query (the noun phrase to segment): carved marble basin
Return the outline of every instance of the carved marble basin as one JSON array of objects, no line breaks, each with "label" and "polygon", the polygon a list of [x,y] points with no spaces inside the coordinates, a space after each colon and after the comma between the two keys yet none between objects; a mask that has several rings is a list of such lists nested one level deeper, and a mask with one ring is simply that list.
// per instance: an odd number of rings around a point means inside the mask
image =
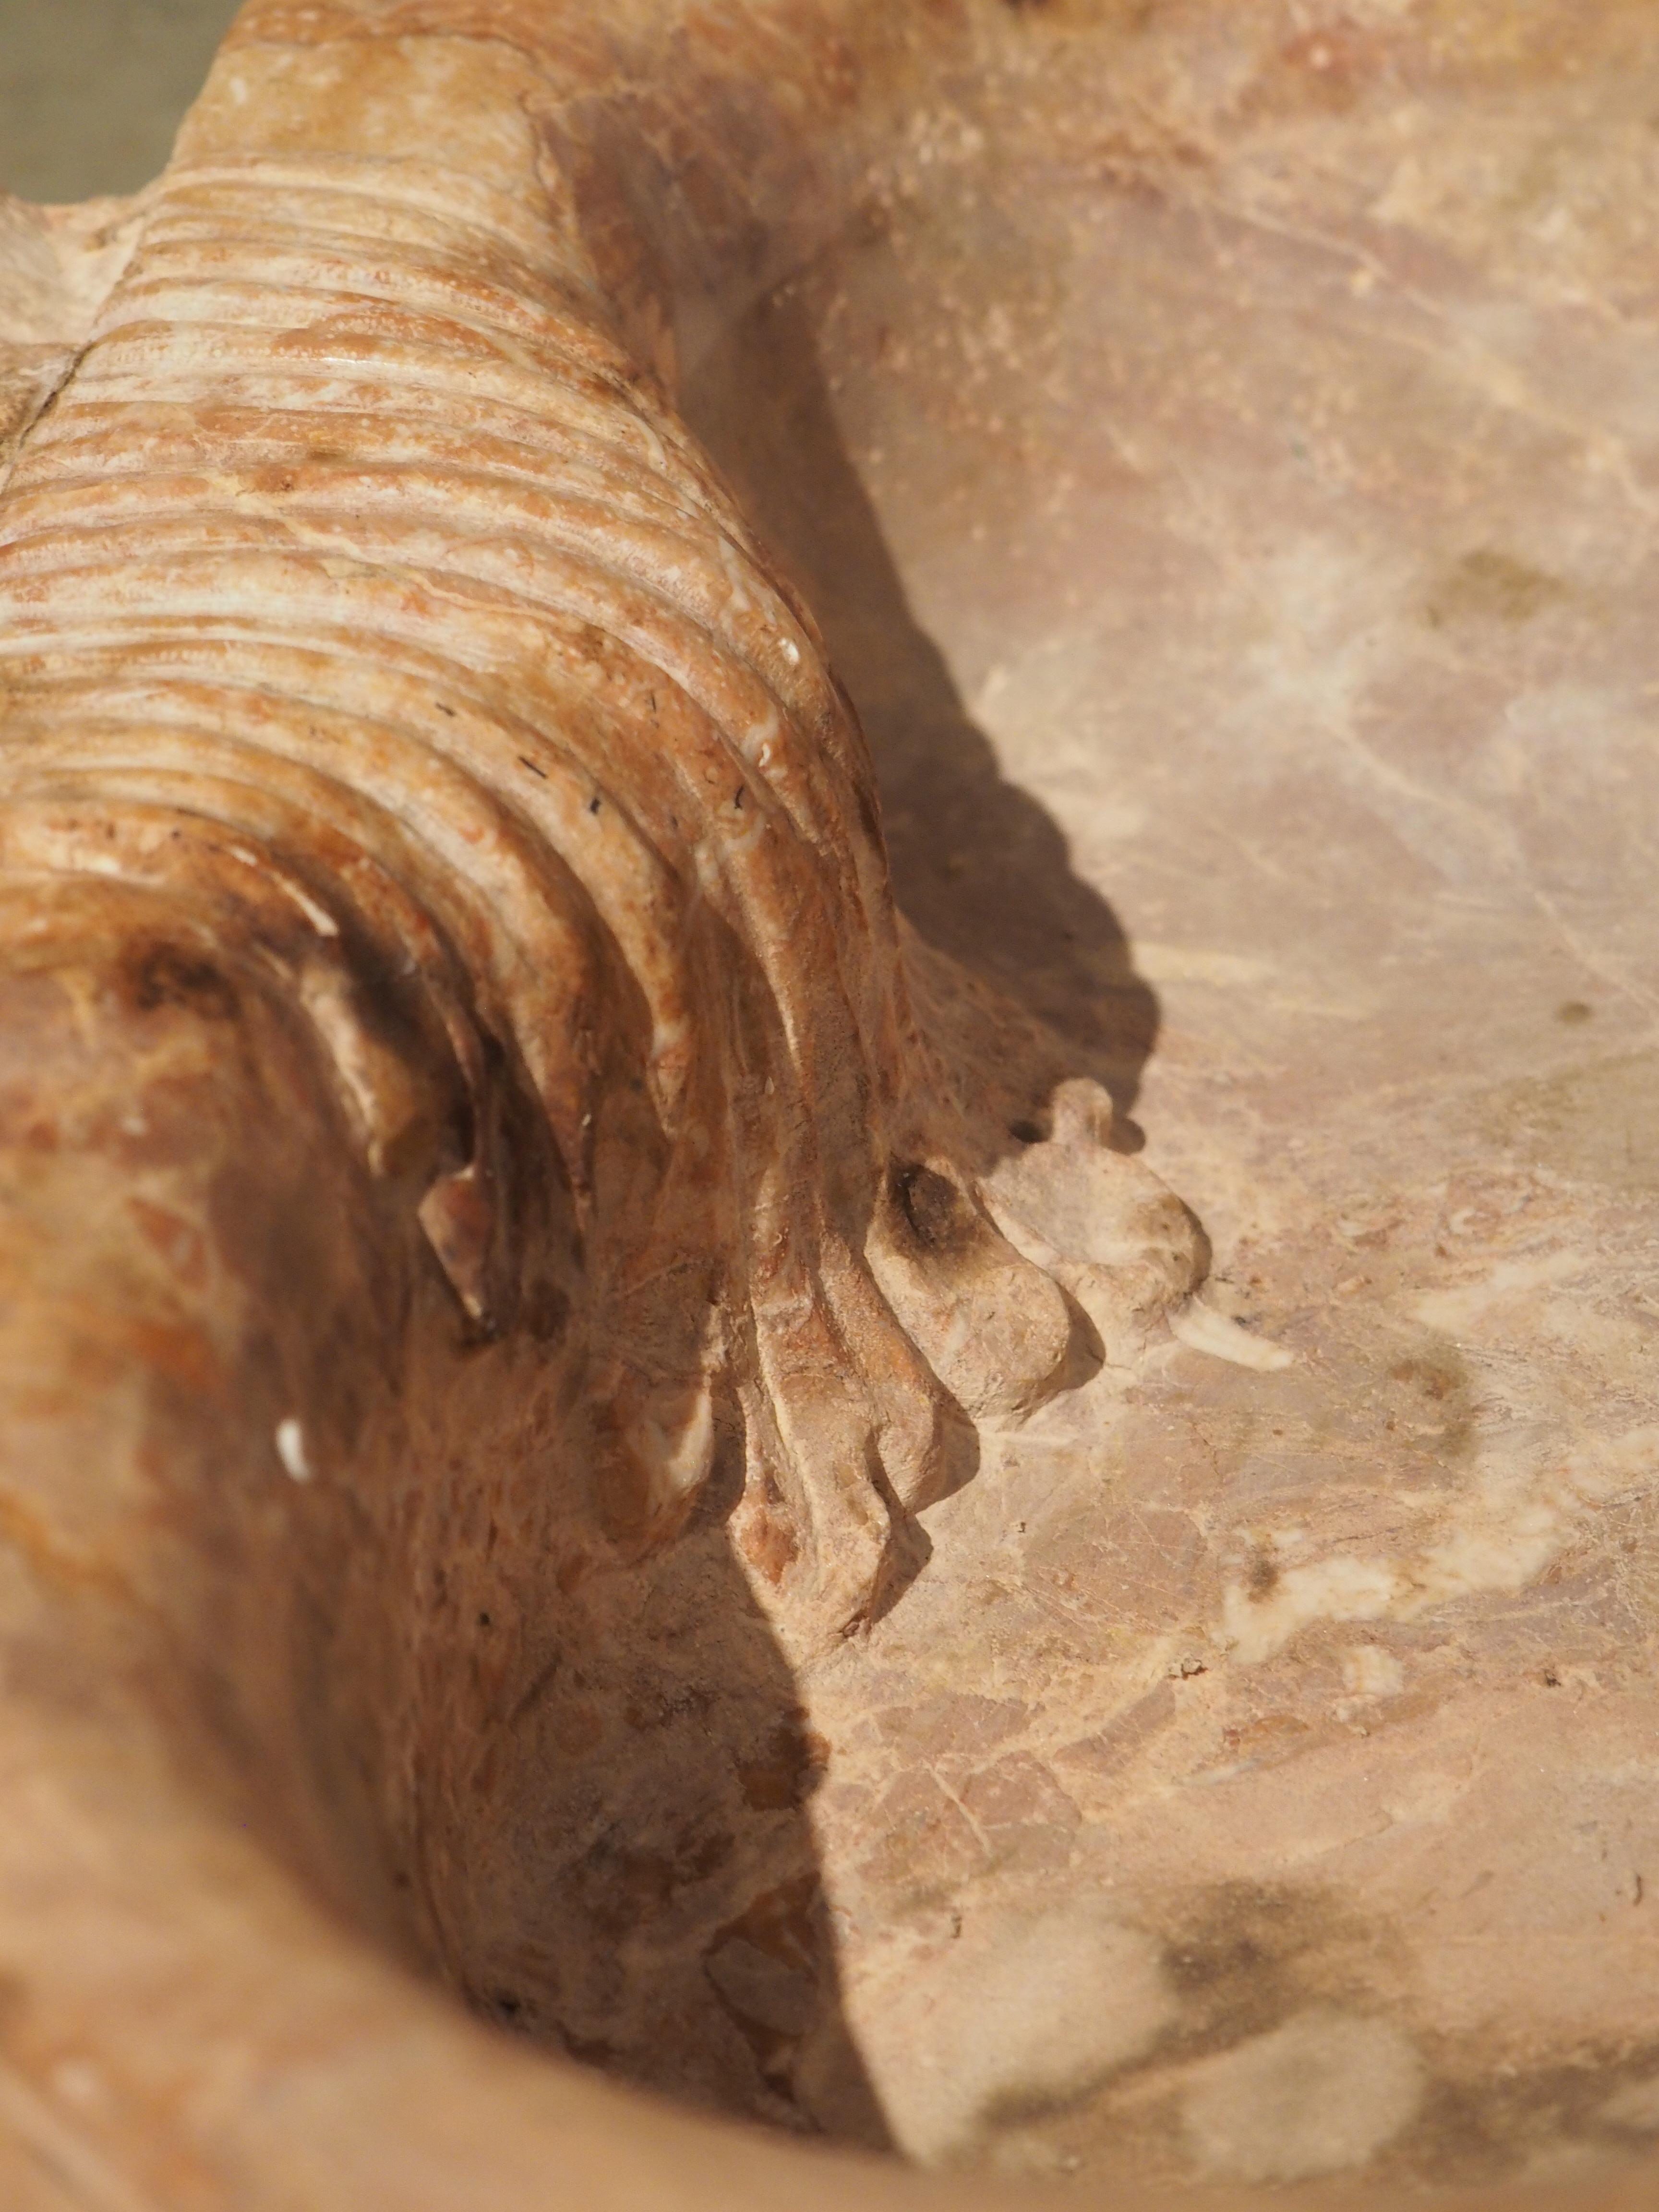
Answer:
[{"label": "carved marble basin", "polygon": [[[131,1689],[111,1723],[96,1636],[44,1637],[30,1577],[103,1620],[120,1560],[51,1555],[4,1504],[7,1712],[0,1829],[0,2170],[18,2207],[431,2208],[1138,2204],[1160,2189],[1392,2205],[1437,2184],[1484,2206],[1648,2204],[1659,2177],[1659,46],[1644,0],[932,0],[815,9],[617,9],[735,60],[723,108],[658,130],[645,86],[633,191],[660,208],[657,367],[819,623],[872,744],[897,900],[923,937],[1042,1018],[1113,1096],[1118,1134],[1202,1222],[1210,1279],[1139,1358],[980,1430],[975,1476],[926,1510],[895,1595],[850,1637],[783,1656],[708,1518],[643,1563],[577,1691],[550,1689],[511,1821],[486,1810],[489,1773],[524,1755],[526,1707],[499,1717],[499,1744],[457,1741],[478,1680],[403,1734],[453,1777],[455,1922],[428,1941],[380,1882],[356,1775],[302,1822],[254,1747],[231,1790],[199,1744],[217,1723]],[[768,40],[810,19],[835,67],[777,132]],[[711,258],[694,234],[725,162],[750,214]],[[465,35],[604,10],[449,7]],[[118,226],[110,209],[51,230],[65,269]],[[412,32],[418,9],[362,6],[378,36]]]}]

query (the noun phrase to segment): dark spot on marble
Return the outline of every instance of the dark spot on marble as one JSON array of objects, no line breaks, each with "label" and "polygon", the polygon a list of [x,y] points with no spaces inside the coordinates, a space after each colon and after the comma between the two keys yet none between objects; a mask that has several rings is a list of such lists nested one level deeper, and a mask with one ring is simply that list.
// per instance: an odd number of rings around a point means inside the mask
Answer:
[{"label": "dark spot on marble", "polygon": [[1432,629],[1462,619],[1495,620],[1510,623],[1523,623],[1565,595],[1566,587],[1559,580],[1497,550],[1481,547],[1462,556],[1436,582],[1425,605],[1425,619]]},{"label": "dark spot on marble", "polygon": [[974,1241],[976,1225],[971,1207],[963,1194],[947,1178],[925,1165],[896,1164],[890,1174],[890,1187],[898,1211],[924,1250],[939,1256],[955,1256],[966,1251]]},{"label": "dark spot on marble", "polygon": [[228,1020],[235,1015],[239,1003],[236,991],[228,978],[210,963],[176,945],[152,945],[137,950],[126,963],[125,984],[131,1003],[142,1012],[155,1012],[166,1006],[187,1011],[210,1020]]}]

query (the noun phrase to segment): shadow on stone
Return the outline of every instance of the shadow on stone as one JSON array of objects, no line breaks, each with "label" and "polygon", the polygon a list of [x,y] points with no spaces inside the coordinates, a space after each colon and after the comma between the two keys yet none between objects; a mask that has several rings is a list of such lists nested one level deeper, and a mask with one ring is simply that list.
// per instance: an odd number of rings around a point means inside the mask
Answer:
[{"label": "shadow on stone", "polygon": [[1159,1030],[1159,1001],[1134,969],[1126,933],[1108,902],[1073,872],[1062,831],[1035,799],[1002,778],[990,741],[973,721],[938,648],[915,621],[874,508],[848,454],[830,401],[811,313],[803,293],[784,285],[733,322],[700,359],[678,397],[684,416],[734,486],[740,507],[782,563],[824,632],[832,664],[855,702],[874,755],[896,898],[926,939],[1048,1023],[1076,1055],[1075,1073],[1092,1074],[1111,1092],[1120,1149],[1139,1150],[1141,1134],[1128,1119]]},{"label": "shadow on stone", "polygon": [[823,1775],[830,1747],[811,1729],[791,1671],[732,1558],[726,1522],[740,1472],[734,1452],[681,1538],[635,1566],[597,1574],[580,1589],[542,1593],[550,1656],[489,1748],[491,1815],[478,1824],[458,1905],[470,1924],[447,1931],[469,1998],[486,2016],[616,2076],[710,2108],[886,2148],[886,2126],[842,2015],[836,1956],[807,1807]]}]

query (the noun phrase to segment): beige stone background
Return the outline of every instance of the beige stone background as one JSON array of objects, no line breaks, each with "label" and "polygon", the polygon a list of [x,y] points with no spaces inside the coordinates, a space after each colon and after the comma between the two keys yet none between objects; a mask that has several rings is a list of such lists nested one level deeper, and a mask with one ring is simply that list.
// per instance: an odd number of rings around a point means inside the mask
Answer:
[{"label": "beige stone background", "polygon": [[[686,366],[690,414],[810,591],[878,748],[900,896],[926,931],[1108,1057],[1133,1139],[1203,1218],[1217,1254],[1208,1309],[1137,1380],[1103,1379],[988,1449],[979,1480],[929,1515],[929,1565],[885,1621],[802,1686],[826,1764],[812,1814],[839,1936],[844,2005],[896,2140],[915,2155],[1098,2187],[1111,2179],[1474,2180],[1592,2169],[1659,2136],[1659,51],[1651,0],[1051,0],[1010,9],[974,73],[936,87],[872,179],[859,229]],[[0,184],[64,198],[142,182],[230,10],[0,0]],[[757,1948],[728,1995],[763,2030],[798,2004],[776,1958]],[[847,2126],[843,2088],[805,2051],[793,2093],[830,2127]]]},{"label": "beige stone background", "polygon": [[236,0],[0,0],[0,189],[50,203],[134,191],[158,173],[167,159],[174,131],[236,9]]},{"label": "beige stone background", "polygon": [[988,1448],[977,1480],[928,1515],[929,1565],[890,1615],[808,1687],[829,1769],[813,1811],[841,1935],[845,2009],[899,2142],[915,2154],[1096,2190],[1115,2179],[1469,2183],[1592,2169],[1659,2135],[1659,43],[1649,1],[1348,0],[1347,5],[1057,0],[1006,12],[971,72],[936,87],[872,184],[862,233],[775,298],[692,376],[691,413],[801,574],[877,744],[899,896],[926,933],[1107,1054],[1150,1161],[1200,1214],[1216,1250],[1210,1310],[1125,1389],[1109,1375]]}]

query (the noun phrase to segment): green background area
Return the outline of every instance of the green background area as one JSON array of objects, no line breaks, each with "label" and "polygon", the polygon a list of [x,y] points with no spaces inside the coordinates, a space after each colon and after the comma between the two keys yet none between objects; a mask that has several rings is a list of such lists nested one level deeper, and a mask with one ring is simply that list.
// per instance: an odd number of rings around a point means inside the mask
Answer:
[{"label": "green background area", "polygon": [[42,201],[64,201],[136,190],[163,167],[181,117],[198,89],[240,0],[0,0],[0,188]]}]

